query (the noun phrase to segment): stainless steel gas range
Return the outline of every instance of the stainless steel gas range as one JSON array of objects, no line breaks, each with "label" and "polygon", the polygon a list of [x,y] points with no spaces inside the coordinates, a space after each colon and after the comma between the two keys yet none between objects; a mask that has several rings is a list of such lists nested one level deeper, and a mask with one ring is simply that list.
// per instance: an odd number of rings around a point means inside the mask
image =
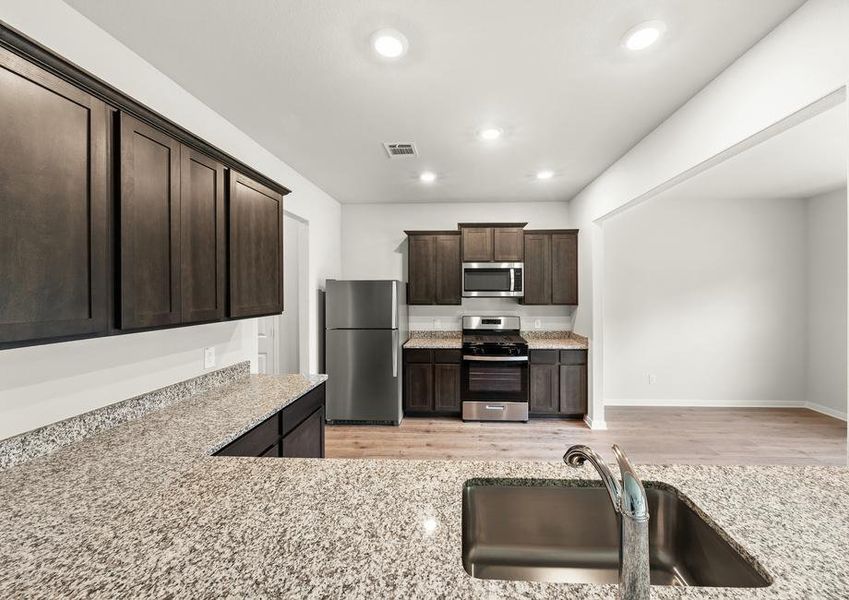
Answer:
[{"label": "stainless steel gas range", "polygon": [[528,421],[528,345],[526,340],[520,336],[520,318],[515,316],[464,316],[462,320],[463,328],[462,346],[463,356],[461,380],[462,420],[483,421]]}]

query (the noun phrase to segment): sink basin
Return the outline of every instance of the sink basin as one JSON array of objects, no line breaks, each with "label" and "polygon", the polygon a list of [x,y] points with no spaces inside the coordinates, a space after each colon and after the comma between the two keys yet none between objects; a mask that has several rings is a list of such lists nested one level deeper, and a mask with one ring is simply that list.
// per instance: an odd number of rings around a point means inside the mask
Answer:
[{"label": "sink basin", "polygon": [[[467,572],[475,578],[577,583],[618,584],[619,524],[606,490],[602,487],[574,487],[582,482],[531,480],[479,480],[466,481],[463,494],[463,563]],[[730,545],[669,487],[645,482],[650,512],[650,543],[651,581],[652,585],[747,587],[765,587],[772,583],[764,571]]]}]

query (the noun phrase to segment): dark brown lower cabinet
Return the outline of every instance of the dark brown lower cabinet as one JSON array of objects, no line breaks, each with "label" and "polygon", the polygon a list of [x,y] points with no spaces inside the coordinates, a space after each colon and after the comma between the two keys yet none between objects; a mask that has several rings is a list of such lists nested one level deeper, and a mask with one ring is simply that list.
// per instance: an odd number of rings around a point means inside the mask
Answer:
[{"label": "dark brown lower cabinet", "polygon": [[311,458],[323,458],[325,454],[324,415],[325,393],[325,384],[321,384],[235,440],[216,453],[217,456],[285,457]]},{"label": "dark brown lower cabinet", "polygon": [[461,363],[461,351],[453,349],[406,349],[404,353],[404,404],[404,414],[410,416],[458,416],[461,410],[460,391]]},{"label": "dark brown lower cabinet", "polygon": [[531,350],[530,355],[530,377],[529,414],[534,417],[580,417],[586,414],[588,398],[587,381],[587,350]]}]

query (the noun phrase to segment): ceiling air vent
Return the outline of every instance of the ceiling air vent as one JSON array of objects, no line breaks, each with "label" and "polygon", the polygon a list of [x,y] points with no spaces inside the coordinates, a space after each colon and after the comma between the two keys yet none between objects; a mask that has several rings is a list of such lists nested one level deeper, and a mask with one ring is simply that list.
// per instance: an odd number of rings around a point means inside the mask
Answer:
[{"label": "ceiling air vent", "polygon": [[389,158],[410,157],[414,157],[418,156],[417,150],[414,143],[384,143],[383,145],[389,157]]}]

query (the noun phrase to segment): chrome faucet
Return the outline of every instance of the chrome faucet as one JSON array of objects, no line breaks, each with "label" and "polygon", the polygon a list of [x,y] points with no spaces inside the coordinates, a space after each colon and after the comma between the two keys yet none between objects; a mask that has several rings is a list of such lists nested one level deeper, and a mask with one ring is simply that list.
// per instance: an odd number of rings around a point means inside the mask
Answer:
[{"label": "chrome faucet", "polygon": [[650,572],[648,527],[649,515],[647,497],[642,483],[636,474],[629,460],[617,445],[612,446],[622,477],[622,484],[616,479],[599,454],[586,445],[574,445],[568,449],[563,458],[565,463],[576,468],[589,461],[598,472],[610,497],[614,509],[620,518],[619,573],[619,597],[623,600],[648,600],[650,596]]}]

